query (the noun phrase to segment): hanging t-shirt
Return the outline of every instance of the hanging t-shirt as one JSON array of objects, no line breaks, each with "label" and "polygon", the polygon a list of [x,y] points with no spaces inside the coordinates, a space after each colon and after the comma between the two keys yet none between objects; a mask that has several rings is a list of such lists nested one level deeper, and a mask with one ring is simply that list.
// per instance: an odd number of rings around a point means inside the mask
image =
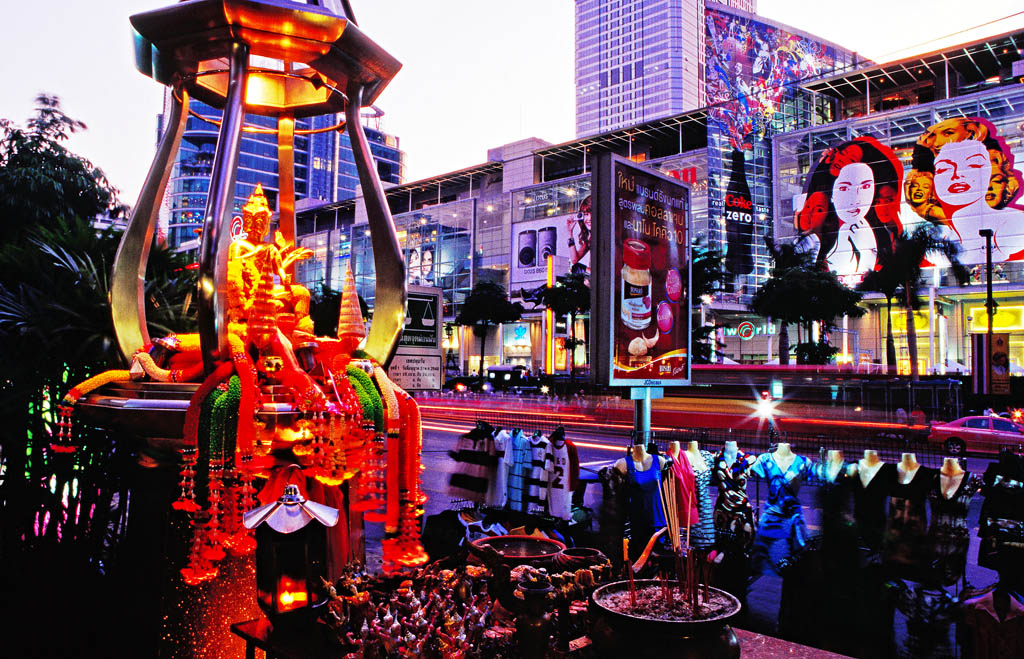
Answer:
[{"label": "hanging t-shirt", "polygon": [[479,503],[484,503],[496,467],[493,440],[489,432],[477,428],[457,438],[455,449],[449,453],[456,464],[450,479],[449,490],[451,496]]},{"label": "hanging t-shirt", "polygon": [[511,460],[511,434],[506,430],[502,430],[495,434],[493,444],[496,463],[495,476],[490,480],[490,484],[486,498],[486,504],[495,507],[504,507],[507,499],[507,490],[509,467]]},{"label": "hanging t-shirt", "polygon": [[566,444],[568,453],[569,465],[569,488],[571,493],[575,492],[579,485],[579,481],[580,465],[577,447],[572,441],[567,439]]},{"label": "hanging t-shirt", "polygon": [[571,515],[571,479],[572,467],[570,457],[570,443],[564,439],[560,444],[552,443],[550,452],[552,457],[552,466],[548,486],[549,513],[553,516],[565,520],[569,520]]},{"label": "hanging t-shirt", "polygon": [[528,440],[530,455],[529,470],[526,474],[525,503],[525,512],[539,514],[544,514],[548,512],[547,499],[550,474],[553,470],[553,457],[551,451],[551,445],[548,439],[540,434]]},{"label": "hanging t-shirt", "polygon": [[508,464],[507,502],[510,509],[526,512],[527,480],[532,464],[532,452],[529,438],[521,430],[516,430],[511,436],[511,451],[506,447],[506,458],[510,457]]}]

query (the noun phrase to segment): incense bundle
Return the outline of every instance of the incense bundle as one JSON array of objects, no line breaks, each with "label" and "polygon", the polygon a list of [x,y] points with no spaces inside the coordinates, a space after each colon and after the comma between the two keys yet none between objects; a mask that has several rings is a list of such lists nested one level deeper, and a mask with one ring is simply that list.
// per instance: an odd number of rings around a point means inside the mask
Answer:
[{"label": "incense bundle", "polygon": [[636,594],[633,567],[628,554],[628,538],[623,538],[623,555],[626,566],[629,582],[630,603],[632,607],[636,607]]}]

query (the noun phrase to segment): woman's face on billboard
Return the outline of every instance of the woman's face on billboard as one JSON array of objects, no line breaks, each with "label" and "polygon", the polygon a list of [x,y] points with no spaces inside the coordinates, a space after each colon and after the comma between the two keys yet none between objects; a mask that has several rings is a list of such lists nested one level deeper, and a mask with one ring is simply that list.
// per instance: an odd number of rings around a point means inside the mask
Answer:
[{"label": "woman's face on billboard", "polygon": [[832,203],[841,222],[845,224],[852,224],[863,220],[871,206],[875,192],[875,185],[873,173],[870,167],[864,163],[853,163],[843,166],[833,185],[832,196]]},{"label": "woman's face on billboard", "polygon": [[935,191],[939,199],[946,204],[962,207],[982,199],[988,190],[992,170],[988,152],[981,142],[974,140],[966,140],[962,142],[951,142],[942,146],[935,161]]},{"label": "woman's face on billboard", "polygon": [[909,187],[909,201],[912,205],[917,206],[925,203],[928,199],[932,189],[932,178],[927,174],[923,173],[919,173],[911,179]]}]

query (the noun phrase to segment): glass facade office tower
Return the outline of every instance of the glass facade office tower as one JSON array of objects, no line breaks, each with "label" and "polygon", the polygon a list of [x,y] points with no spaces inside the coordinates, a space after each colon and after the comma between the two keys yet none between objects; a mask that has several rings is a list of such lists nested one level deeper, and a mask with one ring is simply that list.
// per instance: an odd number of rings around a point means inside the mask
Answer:
[{"label": "glass facade office tower", "polygon": [[[189,117],[169,183],[159,229],[171,249],[188,249],[197,247],[195,240],[206,210],[207,195],[221,111],[194,99],[189,104],[190,109],[208,121],[194,116]],[[296,134],[294,144],[295,199],[311,198],[330,202],[353,197],[359,183],[347,134],[329,131],[306,135]],[[261,184],[271,208],[276,208],[278,187],[277,136],[273,133],[266,134],[248,132],[243,133],[235,194],[235,209],[240,210],[257,185]],[[382,182],[396,184],[403,182],[404,154],[398,147],[398,139],[367,126],[366,133]],[[334,114],[296,120],[296,131],[331,127],[339,120]],[[246,126],[275,129],[277,124],[274,118],[246,114]],[[160,137],[164,127],[162,114],[159,119]]]},{"label": "glass facade office tower", "polygon": [[[575,35],[576,133],[579,138],[678,114],[705,105],[704,82],[704,32],[705,0],[575,0]],[[752,13],[756,12],[757,0],[729,0],[722,5]]]}]

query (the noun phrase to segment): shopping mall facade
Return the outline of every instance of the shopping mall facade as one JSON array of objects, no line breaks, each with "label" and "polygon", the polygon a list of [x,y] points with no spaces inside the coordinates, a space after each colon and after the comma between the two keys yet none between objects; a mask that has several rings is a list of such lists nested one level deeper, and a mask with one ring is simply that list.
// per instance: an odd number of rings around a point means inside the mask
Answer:
[{"label": "shopping mall facade", "polygon": [[[708,84],[716,86],[708,108],[556,145],[532,139],[489,150],[486,163],[386,190],[408,266],[409,283],[441,287],[444,298],[444,318],[448,328],[476,280],[493,280],[505,286],[514,298],[546,282],[543,255],[551,253],[557,275],[576,263],[589,264],[589,202],[592,168],[597,154],[611,151],[691,184],[693,233],[706,247],[725,253],[726,278],[717,294],[696,301],[706,323],[716,324],[724,360],[758,365],[778,358],[778,324],[747,311],[750,296],[768,278],[771,262],[763,236],[813,245],[826,265],[836,267],[851,286],[884,255],[884,232],[929,220],[947,234],[963,238],[972,281],[959,285],[944,267],[924,269],[925,307],[915,316],[921,372],[954,372],[969,364],[970,334],[984,330],[985,269],[975,241],[949,232],[958,220],[929,217],[908,201],[915,167],[915,145],[937,145],[928,130],[951,118],[957,126],[982,125],[990,142],[998,141],[1004,179],[1020,179],[1013,162],[1024,163],[1024,71],[1020,71],[1024,32],[1001,35],[889,64],[863,66],[839,47],[743,16],[724,18],[723,33],[756,36],[762,52],[745,60],[733,51],[709,52]],[[889,187],[900,189],[899,219],[886,225],[883,210],[870,210],[872,248],[855,241],[845,221],[835,228],[796,219],[811,215],[821,162],[845,163],[853,143],[857,154],[869,151],[861,138],[873,138],[897,172]],[[362,202],[358,197],[305,210],[298,215],[299,241],[316,255],[297,269],[300,281],[312,289],[324,284],[340,290],[345,267],[352,266],[360,292],[372,306],[374,293],[371,249]],[[862,303],[868,314],[839,322],[829,339],[842,350],[840,359],[858,364],[885,363],[885,298],[869,294]],[[1010,333],[1013,365],[1024,365],[1024,269],[1011,254],[998,254],[993,280],[998,309],[996,330]],[[540,313],[528,304],[525,319],[490,334],[485,363],[522,363],[539,370],[544,358]],[[1024,208],[1016,209],[1020,192],[997,210],[1005,247],[1024,234]],[[446,343],[458,352],[463,370],[475,369],[479,343],[469,332],[453,326]],[[905,320],[894,310],[898,359],[907,365]],[[742,196],[750,211],[745,225],[735,226],[729,203]],[[763,60],[764,43],[785,44],[784,55]],[[875,198],[892,192],[879,177]],[[714,23],[709,19],[709,49],[715,49]],[[556,368],[568,363],[564,351],[557,351]],[[801,338],[791,326],[791,344]],[[586,362],[581,348],[576,363]]]}]

